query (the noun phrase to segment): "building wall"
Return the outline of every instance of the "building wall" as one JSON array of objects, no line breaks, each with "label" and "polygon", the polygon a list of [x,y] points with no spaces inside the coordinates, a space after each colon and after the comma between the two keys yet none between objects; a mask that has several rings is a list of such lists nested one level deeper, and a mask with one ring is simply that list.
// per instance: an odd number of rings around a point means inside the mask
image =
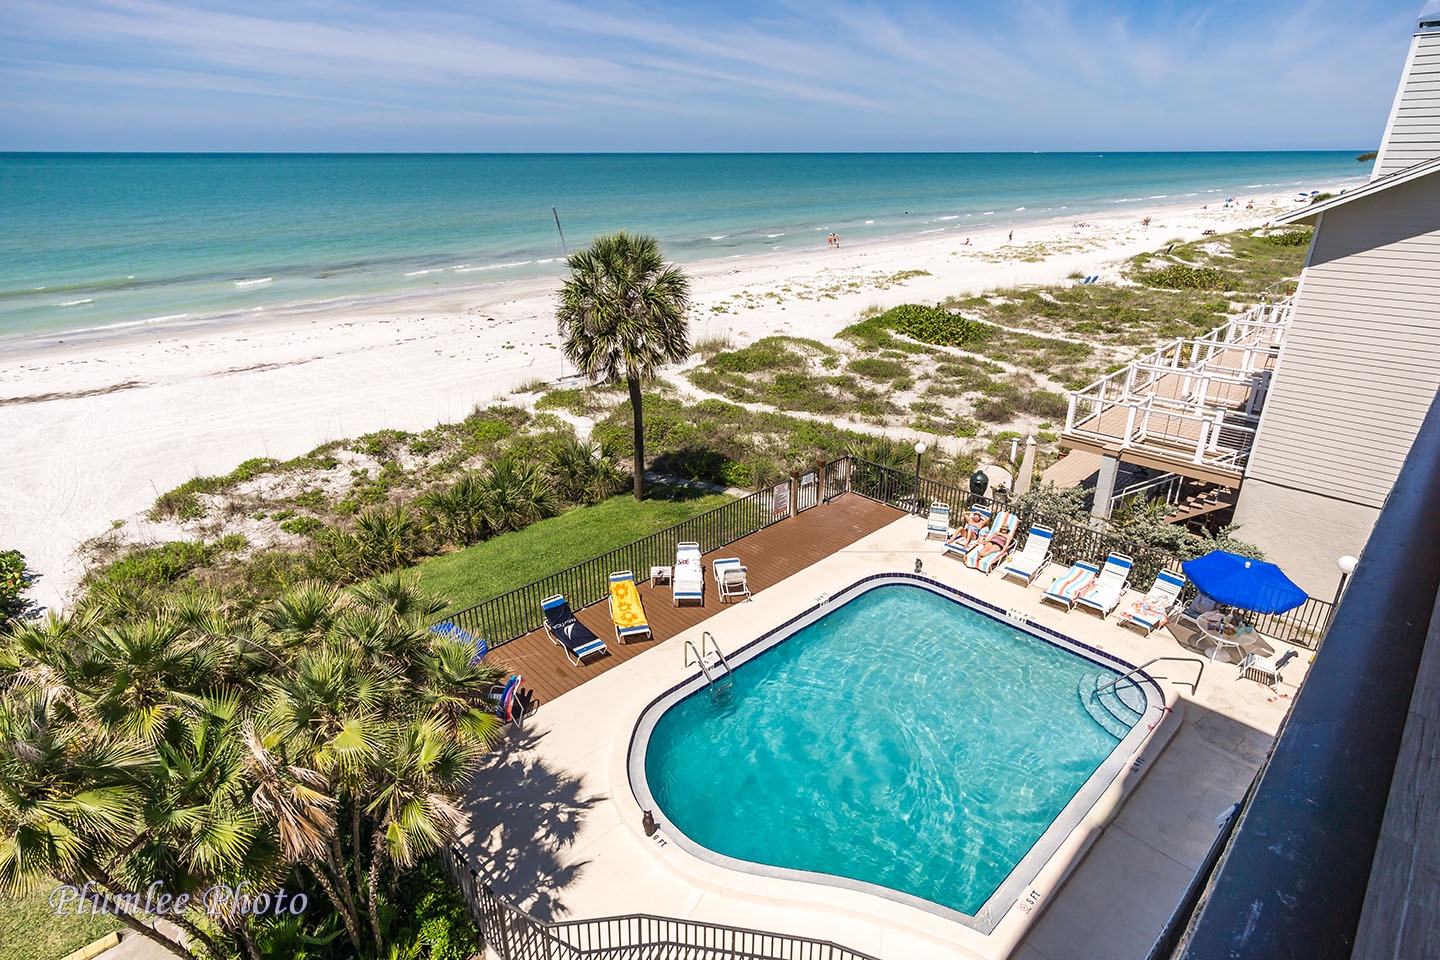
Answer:
[{"label": "building wall", "polygon": [[1413,38],[1410,53],[1372,175],[1372,179],[1396,172],[1417,163],[1440,155],[1440,32],[1421,32]]},{"label": "building wall", "polygon": [[1244,483],[1235,518],[1241,528],[1236,535],[1241,540],[1259,545],[1265,552],[1267,559],[1280,567],[1290,579],[1312,596],[1326,600],[1333,598],[1340,576],[1337,561],[1344,555],[1360,557],[1380,510],[1343,500],[1248,479]]},{"label": "building wall", "polygon": [[[1338,579],[1333,560],[1364,545],[1372,520],[1385,501],[1440,383],[1440,174],[1399,185],[1325,213],[1319,223],[1278,369],[1266,405],[1235,515],[1245,528],[1240,537],[1256,543],[1290,573],[1286,560],[1313,571],[1318,583]],[[1325,556],[1311,562],[1309,553],[1323,546]],[[1306,523],[1325,532],[1312,536]]]}]

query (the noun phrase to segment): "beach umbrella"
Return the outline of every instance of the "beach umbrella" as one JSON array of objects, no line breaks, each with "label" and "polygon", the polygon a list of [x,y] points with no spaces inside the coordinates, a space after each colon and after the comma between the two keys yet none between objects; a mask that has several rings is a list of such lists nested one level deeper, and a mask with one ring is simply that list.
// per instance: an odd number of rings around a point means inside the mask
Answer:
[{"label": "beach umbrella", "polygon": [[1294,609],[1305,602],[1308,594],[1295,584],[1274,564],[1217,550],[1202,557],[1185,562],[1182,566],[1186,575],[1198,588],[1221,604],[1259,613],[1278,613]]}]

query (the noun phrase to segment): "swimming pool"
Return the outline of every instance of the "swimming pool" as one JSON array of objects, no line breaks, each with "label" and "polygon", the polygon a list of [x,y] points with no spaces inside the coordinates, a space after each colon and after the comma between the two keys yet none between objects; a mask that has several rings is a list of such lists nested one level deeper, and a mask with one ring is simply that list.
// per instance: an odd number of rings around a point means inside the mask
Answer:
[{"label": "swimming pool", "polygon": [[987,933],[1137,751],[1164,705],[1154,681],[1124,682],[1098,699],[1095,690],[1129,666],[982,609],[980,603],[926,578],[888,575],[866,579],[730,655],[734,681],[729,691],[715,696],[699,676],[667,692],[643,711],[632,740],[628,771],[641,808],[654,809],[675,840],[695,855],[739,870],[863,889],[952,917]]}]

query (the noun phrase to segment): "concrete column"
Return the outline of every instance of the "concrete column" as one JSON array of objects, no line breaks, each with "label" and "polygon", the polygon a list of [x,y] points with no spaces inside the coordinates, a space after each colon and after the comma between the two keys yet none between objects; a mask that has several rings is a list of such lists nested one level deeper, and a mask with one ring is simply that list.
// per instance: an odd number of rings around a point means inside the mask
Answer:
[{"label": "concrete column", "polygon": [[1096,479],[1095,496],[1092,511],[1092,516],[1101,519],[1109,519],[1110,513],[1110,500],[1114,493],[1119,461],[1118,456],[1107,454],[1102,456],[1101,464]]},{"label": "concrete column", "polygon": [[1036,441],[1033,435],[1026,438],[1024,451],[1015,481],[1013,492],[1017,495],[1027,493],[1032,486],[1036,453]]}]

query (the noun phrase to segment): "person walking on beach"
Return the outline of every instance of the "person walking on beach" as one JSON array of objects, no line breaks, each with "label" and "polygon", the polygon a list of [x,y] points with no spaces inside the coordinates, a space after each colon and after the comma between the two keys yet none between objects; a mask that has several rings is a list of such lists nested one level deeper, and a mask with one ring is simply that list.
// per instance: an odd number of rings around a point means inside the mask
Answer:
[{"label": "person walking on beach", "polygon": [[1013,233],[1014,235],[1013,228],[1009,233],[1007,240],[1007,242],[1013,242]]}]

